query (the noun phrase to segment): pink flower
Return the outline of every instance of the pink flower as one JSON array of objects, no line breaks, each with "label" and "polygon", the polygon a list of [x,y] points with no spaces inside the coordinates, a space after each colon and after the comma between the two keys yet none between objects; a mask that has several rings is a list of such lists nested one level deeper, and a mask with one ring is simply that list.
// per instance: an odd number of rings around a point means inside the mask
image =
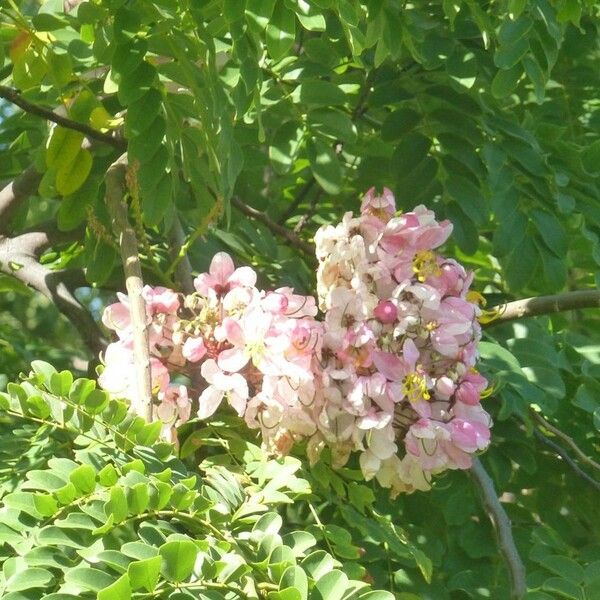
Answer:
[{"label": "pink flower", "polygon": [[363,198],[361,205],[360,210],[363,215],[370,215],[376,217],[386,223],[394,214],[396,209],[395,203],[395,199],[392,192],[388,188],[384,188],[382,195],[377,197],[375,188],[371,187],[367,192]]},{"label": "pink flower", "polygon": [[267,351],[265,343],[265,337],[271,325],[272,316],[257,308],[247,311],[240,321],[227,317],[223,321],[223,330],[227,340],[233,347],[222,351],[219,355],[217,360],[220,368],[230,372],[236,372],[242,369],[252,359],[253,364],[259,368],[264,365]]},{"label": "pink flower", "polygon": [[198,275],[194,281],[194,285],[199,294],[206,297],[212,292],[218,296],[224,296],[227,292],[236,287],[253,287],[256,282],[256,273],[249,267],[242,267],[235,269],[232,259],[227,253],[219,252],[213,258],[210,265],[209,272]]},{"label": "pink flower", "polygon": [[186,360],[193,362],[197,362],[201,360],[206,354],[207,350],[205,346],[203,338],[198,338],[188,337],[185,342],[182,348],[182,353]]},{"label": "pink flower", "polygon": [[240,416],[244,414],[248,397],[248,386],[246,381],[240,374],[236,373],[229,375],[224,373],[213,359],[209,359],[202,364],[201,371],[202,375],[209,385],[202,393],[199,398],[199,403],[198,418],[205,419],[211,416],[217,410],[223,399],[226,395],[230,404]]},{"label": "pink flower", "polygon": [[146,303],[147,312],[151,315],[155,313],[175,314],[180,306],[178,294],[172,290],[159,286],[153,288],[147,285],[143,287],[142,295]]},{"label": "pink flower", "polygon": [[465,404],[470,405],[476,405],[479,403],[481,394],[487,387],[487,380],[478,373],[474,371],[468,371],[458,385],[456,391],[456,399]]}]

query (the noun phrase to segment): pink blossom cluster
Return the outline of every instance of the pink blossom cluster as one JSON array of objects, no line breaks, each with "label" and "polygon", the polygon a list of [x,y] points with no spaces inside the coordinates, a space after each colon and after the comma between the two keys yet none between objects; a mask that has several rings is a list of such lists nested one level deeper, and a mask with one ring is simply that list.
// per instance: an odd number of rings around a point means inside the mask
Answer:
[{"label": "pink blossom cluster", "polygon": [[360,465],[366,479],[376,477],[380,484],[397,492],[429,489],[432,475],[448,469],[465,469],[471,466],[472,454],[485,448],[489,444],[491,419],[480,404],[480,397],[488,382],[474,369],[481,332],[477,317],[481,313],[468,292],[473,277],[461,265],[434,252],[450,235],[453,226],[447,221],[437,222],[432,211],[420,205],[412,212],[395,216],[395,199],[387,188],[380,197],[371,189],[363,198],[360,217],[347,213],[339,225],[320,228],[315,237],[319,266],[317,279],[320,307],[325,316],[324,325],[322,384],[326,399],[319,420],[323,425],[311,442],[315,446],[318,435],[330,447],[337,464],[344,464],[352,451],[360,451]]},{"label": "pink blossom cluster", "polygon": [[[322,339],[322,324],[313,319],[318,311],[314,298],[294,294],[292,288],[283,287],[269,293],[255,288],[257,275],[249,266],[235,269],[232,259],[224,252],[213,257],[208,273],[201,274],[193,281],[196,292],[183,298],[167,288],[144,288],[151,357],[150,362],[153,391],[155,395],[154,418],[162,421],[164,438],[176,440],[176,427],[190,418],[193,395],[197,397],[197,417],[203,420],[212,417],[224,398],[239,416],[244,416],[250,426],[261,428],[264,443],[274,452],[287,453],[297,437],[314,433],[315,423],[305,415],[305,405],[310,404],[315,394],[314,365],[320,352],[319,345]],[[108,347],[104,358],[105,367],[99,379],[100,386],[116,396],[129,399],[134,407],[139,401],[134,376],[133,330],[127,296],[119,294],[119,302],[106,307],[102,322],[117,333],[119,339]],[[188,375],[195,383],[198,378],[192,375],[200,371],[200,389],[189,391],[187,386],[172,381],[178,375]]]},{"label": "pink blossom cluster", "polygon": [[[455,261],[433,251],[446,241],[452,230],[450,222],[437,222],[433,213],[422,206],[396,217],[394,196],[386,189],[380,197],[371,189],[363,199],[360,217],[348,212],[337,226],[322,227],[315,236],[318,260],[317,288],[323,321],[316,321],[317,307],[314,298],[297,294],[289,287],[264,292],[256,287],[257,275],[250,267],[236,268],[227,253],[215,254],[208,271],[194,279],[195,293],[184,297],[164,287],[143,288],[150,341],[152,386],[155,395],[154,418],[161,420],[166,439],[176,439],[176,427],[191,417],[193,400],[198,418],[209,419],[225,400],[250,427],[260,429],[264,446],[273,453],[286,454],[297,441],[305,438],[310,461],[316,461],[327,446],[335,466],[345,465],[352,452],[360,452],[359,463],[366,479],[375,478],[394,493],[429,489],[432,475],[448,469],[469,468],[472,455],[489,445],[491,419],[479,403],[487,382],[475,369],[480,329],[477,319],[480,310],[468,292],[473,276]],[[115,395],[139,403],[134,379],[133,332],[127,297],[120,294],[118,302],[106,308],[102,322],[117,333],[119,339],[108,347],[99,384]],[[195,388],[178,383],[178,375],[188,375]]]}]

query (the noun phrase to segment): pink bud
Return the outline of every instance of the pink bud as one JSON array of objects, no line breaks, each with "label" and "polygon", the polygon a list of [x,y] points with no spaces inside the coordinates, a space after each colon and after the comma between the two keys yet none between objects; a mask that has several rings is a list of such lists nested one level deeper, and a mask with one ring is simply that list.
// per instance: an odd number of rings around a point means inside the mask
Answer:
[{"label": "pink bud", "polygon": [[388,300],[384,301],[382,299],[374,310],[374,315],[380,322],[384,324],[388,324],[392,323],[396,320],[398,312],[396,307],[393,302]]}]

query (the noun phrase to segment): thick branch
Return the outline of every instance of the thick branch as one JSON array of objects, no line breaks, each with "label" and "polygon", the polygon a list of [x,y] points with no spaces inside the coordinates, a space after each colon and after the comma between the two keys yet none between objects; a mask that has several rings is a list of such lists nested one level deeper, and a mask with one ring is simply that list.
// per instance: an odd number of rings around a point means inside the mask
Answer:
[{"label": "thick branch", "polygon": [[493,481],[478,458],[474,458],[472,466],[470,470],[473,478],[482,496],[483,503],[497,534],[500,550],[504,558],[509,572],[511,583],[511,600],[519,600],[526,593],[527,589],[525,577],[526,573],[524,565],[516,547],[512,533],[512,528],[510,520],[499,500],[494,487]]},{"label": "thick branch", "polygon": [[145,301],[142,295],[143,283],[141,267],[138,251],[138,244],[135,232],[129,222],[127,205],[124,200],[125,188],[125,180],[127,163],[125,154],[108,168],[105,180],[106,184],[106,201],[112,221],[113,227],[119,241],[122,262],[125,274],[133,332],[135,373],[138,396],[138,405],[133,407],[136,414],[144,417],[149,423],[152,419],[152,389],[149,344]]},{"label": "thick branch", "polygon": [[574,291],[553,295],[534,297],[510,302],[493,307],[488,313],[490,321],[485,323],[485,328],[509,321],[528,317],[544,315],[571,310],[600,307],[600,290],[591,289],[587,290]]},{"label": "thick branch", "polygon": [[127,147],[126,141],[101,132],[90,126],[73,120],[58,114],[49,109],[30,102],[21,96],[18,91],[12,88],[4,86],[0,86],[0,97],[18,106],[26,112],[36,115],[53,122],[63,127],[83,133],[87,137],[109,145],[119,150],[124,151]]},{"label": "thick branch", "polygon": [[73,324],[92,353],[96,356],[106,348],[106,342],[98,326],[90,314],[79,302],[73,294],[70,288],[72,273],[68,271],[52,271],[38,263],[25,244],[18,237],[14,239],[0,237],[0,271],[12,276],[44,295],[55,304],[59,311],[65,315]]},{"label": "thick branch", "polygon": [[586,481],[597,490],[600,491],[600,482],[593,478],[580,468],[578,464],[574,461],[564,448],[549,438],[545,436],[538,430],[534,428],[533,432],[535,437],[540,441],[554,450],[577,475]]},{"label": "thick branch", "polygon": [[244,214],[262,223],[273,232],[278,235],[285,238],[291,245],[297,248],[310,257],[314,258],[314,247],[309,243],[304,241],[297,235],[285,227],[274,221],[265,214],[245,204],[236,197],[232,197],[231,202],[234,207]]},{"label": "thick branch", "polygon": [[42,177],[33,166],[30,166],[11,182],[0,191],[0,233],[7,233],[9,223],[20,203],[36,192]]}]

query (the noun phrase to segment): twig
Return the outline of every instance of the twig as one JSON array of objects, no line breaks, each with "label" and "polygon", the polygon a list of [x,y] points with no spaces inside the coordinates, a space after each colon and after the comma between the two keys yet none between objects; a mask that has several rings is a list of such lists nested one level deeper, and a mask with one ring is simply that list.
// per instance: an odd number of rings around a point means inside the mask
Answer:
[{"label": "twig", "polygon": [[525,568],[514,541],[511,522],[500,502],[495,490],[493,481],[478,458],[474,457],[470,472],[482,496],[483,503],[497,534],[500,550],[508,568],[511,584],[511,600],[519,600],[527,591]]},{"label": "twig", "polygon": [[282,225],[293,215],[295,211],[301,203],[306,197],[310,191],[316,183],[316,180],[311,176],[309,180],[303,185],[297,195],[281,217],[278,219],[278,223]]},{"label": "twig", "polygon": [[299,234],[309,221],[314,214],[316,209],[317,203],[323,191],[322,189],[319,189],[312,198],[309,205],[307,209],[301,217],[298,222],[294,227],[293,231],[295,234]]},{"label": "twig", "polygon": [[285,227],[274,221],[265,214],[245,204],[236,197],[232,197],[231,200],[232,205],[245,215],[249,216],[262,223],[273,232],[280,236],[285,238],[290,244],[300,250],[310,258],[314,258],[314,249],[313,245],[303,240],[297,235]]},{"label": "twig", "polygon": [[178,215],[174,215],[173,223],[169,232],[170,244],[170,253],[175,265],[174,276],[176,282],[180,290],[185,294],[192,294],[195,290],[193,283],[193,274],[191,264],[187,253],[183,254],[181,258],[178,260],[180,253],[186,242],[185,233]]},{"label": "twig", "polygon": [[571,437],[548,422],[543,416],[533,410],[530,411],[532,416],[541,426],[549,431],[569,445],[581,460],[595,469],[600,470],[600,464],[589,457],[581,450],[572,437]]},{"label": "twig", "polygon": [[18,106],[26,112],[39,116],[55,123],[63,127],[83,133],[87,137],[109,145],[121,151],[125,151],[127,147],[127,142],[104,133],[88,125],[73,120],[58,114],[49,109],[30,102],[21,96],[18,91],[12,88],[4,86],[0,86],[0,97]]},{"label": "twig", "polygon": [[138,395],[137,401],[138,405],[133,407],[135,413],[145,418],[149,423],[152,419],[152,387],[148,333],[145,301],[142,295],[143,283],[140,261],[138,251],[138,244],[134,229],[129,223],[127,206],[124,200],[125,188],[125,179],[127,162],[126,155],[123,155],[109,167],[106,174],[106,193],[105,197],[114,229],[118,239],[126,281],[133,332],[135,371],[135,376]]},{"label": "twig", "polygon": [[509,321],[528,317],[544,315],[571,310],[587,308],[600,308],[600,290],[591,289],[589,290],[571,291],[560,294],[528,298],[502,304],[492,308],[484,314],[483,326],[487,328]]},{"label": "twig", "polygon": [[597,490],[600,491],[600,482],[593,478],[580,468],[578,464],[574,461],[564,448],[552,440],[545,436],[538,430],[534,428],[533,432],[535,437],[541,442],[553,449],[571,468],[577,475],[586,481]]}]

